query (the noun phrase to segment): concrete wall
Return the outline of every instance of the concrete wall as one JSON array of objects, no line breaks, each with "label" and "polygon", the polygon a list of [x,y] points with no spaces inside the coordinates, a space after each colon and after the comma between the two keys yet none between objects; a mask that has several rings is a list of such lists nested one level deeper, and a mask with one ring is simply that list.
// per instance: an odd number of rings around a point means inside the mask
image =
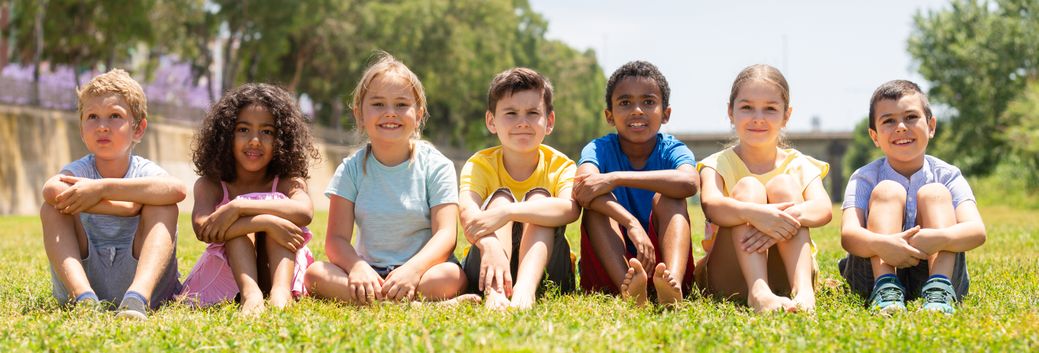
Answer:
[{"label": "concrete wall", "polygon": [[[59,171],[62,166],[88,153],[79,136],[79,124],[77,115],[73,112],[50,110],[27,107],[0,105],[0,214],[38,214],[42,199],[41,190],[44,182]],[[161,123],[158,119],[150,120],[145,137],[135,149],[136,154],[154,161],[173,175],[185,182],[189,191],[189,197],[179,204],[181,212],[190,212],[193,204],[192,187],[198,176],[194,173],[191,158],[191,143],[195,127]],[[310,193],[316,209],[325,210],[328,206],[328,200],[323,193],[332,174],[342,158],[353,151],[353,146],[317,143],[322,159],[311,168],[309,184]]]}]

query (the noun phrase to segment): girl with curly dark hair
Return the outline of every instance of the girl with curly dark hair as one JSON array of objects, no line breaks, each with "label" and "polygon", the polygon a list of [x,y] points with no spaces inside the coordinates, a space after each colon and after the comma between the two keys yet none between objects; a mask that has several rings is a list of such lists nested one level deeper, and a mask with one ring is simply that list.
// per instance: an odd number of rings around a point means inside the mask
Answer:
[{"label": "girl with curly dark hair", "polygon": [[293,97],[283,89],[268,84],[245,84],[229,92],[211,108],[193,142],[193,162],[200,177],[195,184],[192,223],[198,239],[210,244],[186,280],[182,295],[193,304],[204,306],[231,300],[241,292],[241,311],[248,314],[258,313],[264,310],[263,292],[269,292],[271,306],[281,308],[291,303],[292,299],[306,294],[302,281],[305,270],[314,260],[306,245],[312,236],[305,226],[312,221],[313,208],[306,184],[310,162],[319,156],[312,143],[308,125]]}]

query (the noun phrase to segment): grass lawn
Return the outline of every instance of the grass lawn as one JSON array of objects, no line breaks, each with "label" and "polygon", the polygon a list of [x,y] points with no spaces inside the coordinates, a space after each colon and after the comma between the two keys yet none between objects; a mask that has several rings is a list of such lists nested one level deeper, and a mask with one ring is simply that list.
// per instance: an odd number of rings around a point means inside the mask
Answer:
[{"label": "grass lawn", "polygon": [[[953,316],[919,312],[919,302],[910,303],[910,312],[890,318],[877,317],[863,308],[862,300],[849,293],[837,272],[836,261],[845,254],[840,247],[838,220],[812,233],[818,247],[822,283],[817,314],[756,315],[743,305],[694,296],[674,309],[653,308],[641,309],[615,298],[599,295],[547,295],[531,311],[498,313],[472,305],[449,308],[388,304],[360,308],[307,299],[284,311],[269,311],[256,319],[240,319],[233,304],[196,311],[181,305],[169,305],[152,314],[147,322],[117,321],[112,313],[61,309],[51,296],[47,260],[42,248],[41,229],[38,217],[0,217],[0,322],[0,351],[163,351],[167,350],[300,351],[697,351],[712,350],[797,351],[1039,351],[1039,221],[1039,211],[992,206],[982,208],[989,235],[987,244],[967,255],[972,282],[971,293]],[[185,213],[181,218],[178,248],[179,269],[183,280],[203,249],[203,244],[195,240]],[[323,240],[327,214],[318,214],[314,222],[315,240],[310,247],[324,261]],[[695,257],[701,258],[702,214],[693,207]],[[578,245],[576,227],[571,226],[567,233],[575,252]]]}]

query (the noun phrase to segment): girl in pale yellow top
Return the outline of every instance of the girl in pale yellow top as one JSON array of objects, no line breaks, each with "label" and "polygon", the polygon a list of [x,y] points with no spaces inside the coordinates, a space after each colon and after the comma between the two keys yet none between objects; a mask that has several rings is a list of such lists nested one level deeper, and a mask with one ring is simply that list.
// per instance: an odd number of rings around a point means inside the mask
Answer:
[{"label": "girl in pale yellow top", "polygon": [[708,254],[696,268],[697,284],[708,293],[721,297],[744,299],[756,312],[813,310],[815,305],[814,276],[816,271],[808,228],[823,226],[831,220],[831,203],[821,181],[828,171],[828,165],[793,149],[780,148],[780,136],[791,115],[787,82],[779,70],[767,65],[753,65],[740,72],[732,86],[728,108],[728,116],[738,138],[736,145],[706,158],[698,164],[702,182],[701,205],[709,223],[703,244]]}]

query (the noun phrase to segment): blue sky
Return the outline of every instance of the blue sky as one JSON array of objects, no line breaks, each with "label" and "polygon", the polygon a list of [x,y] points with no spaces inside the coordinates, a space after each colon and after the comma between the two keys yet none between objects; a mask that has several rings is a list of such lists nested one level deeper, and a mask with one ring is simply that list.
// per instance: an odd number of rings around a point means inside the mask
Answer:
[{"label": "blue sky", "polygon": [[783,72],[791,87],[791,104],[795,110],[788,127],[792,131],[811,130],[813,117],[819,117],[821,129],[827,131],[848,131],[867,114],[869,98],[876,86],[891,79],[909,79],[928,87],[913,67],[911,59],[905,48],[915,12],[948,8],[947,1],[920,0],[836,1],[706,1],[531,0],[531,6],[549,20],[548,37],[561,40],[579,49],[594,49],[607,76],[626,61],[638,59],[647,60],[659,66],[668,79],[671,87],[672,121],[662,129],[668,132],[719,132],[729,130],[725,109],[732,80],[742,68],[759,62],[773,65]]}]

